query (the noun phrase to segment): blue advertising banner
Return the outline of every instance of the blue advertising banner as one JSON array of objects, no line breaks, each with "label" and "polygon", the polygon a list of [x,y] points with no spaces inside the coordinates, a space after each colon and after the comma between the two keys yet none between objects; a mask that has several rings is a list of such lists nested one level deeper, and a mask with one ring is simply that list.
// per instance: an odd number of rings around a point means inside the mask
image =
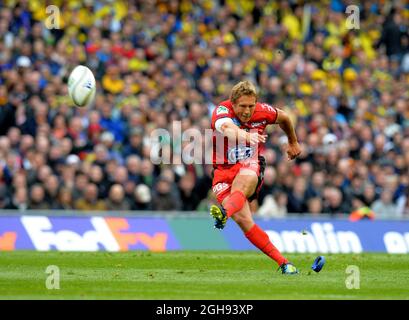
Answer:
[{"label": "blue advertising banner", "polygon": [[[256,220],[256,222],[261,228],[265,230],[276,247],[282,252],[299,253],[350,253],[373,252],[404,253],[409,253],[409,221],[371,221],[367,220],[355,222],[332,220],[324,220],[299,219],[295,220]],[[239,235],[241,232],[235,224],[230,224],[225,229],[225,235],[232,248],[236,250],[250,250],[254,248],[245,237]]]},{"label": "blue advertising banner", "polygon": [[30,250],[34,250],[35,248],[30,238],[21,222],[21,217],[0,217],[0,251],[4,250],[5,251],[13,250],[17,248],[21,249]]},{"label": "blue advertising banner", "polygon": [[[5,251],[9,250],[108,251],[148,250],[153,251],[181,250],[185,249],[194,250],[256,250],[233,221],[229,221],[224,231],[214,230],[211,219],[198,218],[158,217],[137,217],[63,216],[26,216],[12,217],[0,216],[0,250]],[[296,219],[266,220],[256,219],[256,223],[265,230],[276,247],[282,252],[295,253],[355,253],[368,252],[409,253],[409,220],[401,221],[386,221],[382,220],[350,222],[346,220]],[[205,235],[204,239],[195,235]],[[214,235],[214,240],[208,239]]]},{"label": "blue advertising banner", "polygon": [[162,218],[129,218],[86,216],[88,217],[60,217],[38,216],[23,216],[19,217],[0,217],[0,250],[28,250],[32,249],[42,251],[54,250],[63,251],[112,251],[145,250],[157,251],[176,250],[181,248],[166,219]]}]

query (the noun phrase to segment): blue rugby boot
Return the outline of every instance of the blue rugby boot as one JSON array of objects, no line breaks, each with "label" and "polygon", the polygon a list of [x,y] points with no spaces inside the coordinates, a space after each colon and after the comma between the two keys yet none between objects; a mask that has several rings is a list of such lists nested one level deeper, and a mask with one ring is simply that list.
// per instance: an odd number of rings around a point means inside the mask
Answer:
[{"label": "blue rugby boot", "polygon": [[217,207],[219,206],[213,205],[210,208],[210,214],[215,220],[214,228],[215,226],[215,228],[220,230],[224,228],[226,224],[227,220],[227,216],[225,210],[222,208]]},{"label": "blue rugby boot", "polygon": [[290,274],[288,275],[298,274],[299,272],[295,266],[292,263],[288,262],[286,263],[284,263],[278,268],[281,269],[282,274]]}]

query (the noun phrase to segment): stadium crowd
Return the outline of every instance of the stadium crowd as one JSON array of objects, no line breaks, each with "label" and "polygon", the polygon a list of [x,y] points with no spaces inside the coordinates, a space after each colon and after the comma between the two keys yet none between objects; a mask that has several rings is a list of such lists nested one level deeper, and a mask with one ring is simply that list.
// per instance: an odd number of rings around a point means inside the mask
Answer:
[{"label": "stadium crowd", "polygon": [[[262,216],[283,216],[290,213],[345,214],[366,206],[376,214],[397,217],[409,214],[409,6],[403,1],[365,1],[360,6],[359,29],[347,29],[345,7],[357,1],[332,0],[315,2],[254,0],[106,1],[53,1],[60,11],[59,28],[49,29],[50,15],[46,10],[46,1],[6,1],[0,3],[0,209],[157,210],[191,210],[206,211],[215,200],[211,190],[212,165],[191,164],[155,165],[151,160],[152,130],[164,127],[171,132],[174,121],[181,121],[181,129],[196,128],[202,131],[210,127],[210,115],[217,103],[226,99],[232,86],[243,78],[253,81],[259,89],[259,100],[282,108],[291,113],[303,151],[299,159],[290,163],[285,157],[286,140],[278,128],[271,127],[264,152],[267,164],[264,186],[260,195],[258,214]],[[98,90],[94,104],[86,108],[74,107],[67,93],[66,81],[71,70],[78,64],[89,66],[96,76]],[[175,149],[183,147],[175,137],[169,144]]]}]

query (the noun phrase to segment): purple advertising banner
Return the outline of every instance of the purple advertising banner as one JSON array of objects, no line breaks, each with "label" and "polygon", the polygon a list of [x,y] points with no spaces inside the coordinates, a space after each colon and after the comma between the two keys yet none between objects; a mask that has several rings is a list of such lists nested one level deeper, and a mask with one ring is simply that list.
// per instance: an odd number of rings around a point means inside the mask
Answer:
[{"label": "purple advertising banner", "polygon": [[142,250],[161,251],[182,249],[179,243],[169,225],[167,219],[158,217],[144,218],[105,218],[105,220],[120,245],[122,251],[133,250]]},{"label": "purple advertising banner", "polygon": [[[95,216],[73,217],[31,216],[10,217],[0,216],[0,250],[5,251],[9,250],[108,251],[148,250],[153,251],[181,250],[185,249],[194,250],[230,249],[235,250],[256,250],[233,221],[229,221],[222,232],[212,230],[212,221],[202,219],[196,223],[191,223],[195,218],[187,219],[156,217],[105,217]],[[265,230],[275,246],[282,252],[297,253],[355,253],[368,252],[409,253],[409,220],[401,221],[386,221],[380,220],[351,222],[344,220],[295,219],[269,220],[256,219],[256,223]],[[198,234],[207,235],[204,239],[193,237]],[[215,241],[206,238],[212,237],[214,232]],[[211,247],[207,248],[205,243],[211,243]]]},{"label": "purple advertising banner", "polygon": [[9,251],[17,249],[30,250],[34,250],[35,248],[30,238],[21,222],[21,217],[0,217],[0,251]]},{"label": "purple advertising banner", "polygon": [[146,218],[90,217],[59,217],[37,216],[22,216],[20,217],[0,217],[0,250],[9,250],[32,249],[43,251],[53,250],[64,251],[117,251],[140,250],[162,251],[182,249],[168,224],[165,218]]},{"label": "purple advertising banner", "polygon": [[[261,228],[265,230],[276,247],[281,251],[285,252],[314,253],[318,252],[325,253],[349,253],[372,252],[405,253],[409,253],[409,221],[361,221],[355,222],[332,220],[290,219],[292,220],[256,220],[256,222]],[[251,250],[255,248],[252,245],[241,233],[236,224],[230,224],[225,229],[225,236],[227,241],[233,250]]]}]

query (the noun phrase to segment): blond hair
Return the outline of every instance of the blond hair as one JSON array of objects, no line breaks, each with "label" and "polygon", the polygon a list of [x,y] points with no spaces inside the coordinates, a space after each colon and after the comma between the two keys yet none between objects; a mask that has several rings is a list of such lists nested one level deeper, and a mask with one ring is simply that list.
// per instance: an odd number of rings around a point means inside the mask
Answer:
[{"label": "blond hair", "polygon": [[230,101],[234,103],[242,96],[246,95],[253,96],[257,99],[257,92],[255,87],[251,82],[246,80],[247,81],[242,81],[237,84],[232,88],[230,96]]}]

